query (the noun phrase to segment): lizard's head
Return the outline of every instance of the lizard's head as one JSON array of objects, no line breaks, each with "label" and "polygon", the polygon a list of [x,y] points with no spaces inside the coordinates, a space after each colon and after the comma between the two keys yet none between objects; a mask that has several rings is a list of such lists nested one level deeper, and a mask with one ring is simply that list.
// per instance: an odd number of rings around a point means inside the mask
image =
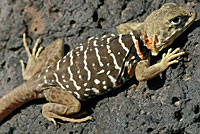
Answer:
[{"label": "lizard's head", "polygon": [[145,42],[145,43],[152,53],[152,55],[156,55],[164,48],[168,46],[182,33],[193,23],[196,18],[197,15],[195,11],[185,8],[181,7],[174,3],[168,3],[164,5],[160,8],[160,9],[153,12],[148,16],[144,22],[142,30],[142,37]]}]

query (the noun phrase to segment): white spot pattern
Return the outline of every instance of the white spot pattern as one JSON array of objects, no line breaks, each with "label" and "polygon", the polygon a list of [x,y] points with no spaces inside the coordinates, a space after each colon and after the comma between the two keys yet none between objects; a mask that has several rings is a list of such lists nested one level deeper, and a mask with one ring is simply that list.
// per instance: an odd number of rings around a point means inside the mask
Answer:
[{"label": "white spot pattern", "polygon": [[132,56],[131,58],[132,60],[135,59],[135,56]]},{"label": "white spot pattern", "polygon": [[110,54],[113,59],[113,61],[115,65],[115,69],[119,70],[120,72],[121,70],[121,69],[118,64],[114,54],[112,53],[110,53]]},{"label": "white spot pattern", "polygon": [[140,58],[142,58],[140,54],[139,55],[139,51],[137,47],[137,42],[136,44],[137,41],[135,37],[132,32],[130,34],[132,35],[132,39],[135,45],[135,48],[137,53]]},{"label": "white spot pattern", "polygon": [[86,97],[90,95],[86,94],[84,94],[85,97],[86,95]]},{"label": "white spot pattern", "polygon": [[124,50],[126,51],[126,55],[129,51],[129,50],[122,41],[122,34],[119,34],[119,42]]},{"label": "white spot pattern", "polygon": [[109,44],[111,39],[113,38],[111,37],[109,38],[107,38],[107,44]]},{"label": "white spot pattern", "polygon": [[102,39],[106,37],[108,35],[104,35],[101,37]]},{"label": "white spot pattern", "polygon": [[103,63],[101,61],[101,57],[100,57],[98,48],[95,48],[96,55],[100,66],[103,67]]},{"label": "white spot pattern", "polygon": [[76,98],[80,99],[80,94],[78,92],[74,92],[74,94],[78,97]]},{"label": "white spot pattern", "polygon": [[113,59],[113,63],[115,64],[115,69],[119,70],[120,72],[121,69],[117,63],[115,56],[112,52],[111,54],[110,46],[108,45],[106,45],[108,51],[108,55],[109,53],[110,55]]},{"label": "white spot pattern", "polygon": [[77,72],[79,75],[80,71],[80,70],[78,70]]},{"label": "white spot pattern", "polygon": [[88,86],[87,85],[87,83],[84,83],[84,87]]},{"label": "white spot pattern", "polygon": [[54,72],[55,79],[56,77],[56,81],[61,87],[61,88],[65,89],[65,87],[60,83],[58,79],[58,75],[55,73]]},{"label": "white spot pattern", "polygon": [[128,67],[129,63],[127,60],[124,65],[127,67]]},{"label": "white spot pattern", "polygon": [[60,59],[57,63],[57,70],[59,70],[59,65],[61,61]]},{"label": "white spot pattern", "polygon": [[111,53],[110,46],[108,45],[106,45],[108,52],[108,54]]},{"label": "white spot pattern", "polygon": [[70,76],[70,79],[69,80],[73,82],[73,84],[76,89],[76,90],[80,90],[81,88],[81,87],[77,85],[76,81],[73,79],[73,75],[70,69],[70,67],[68,67],[68,72]]},{"label": "white spot pattern", "polygon": [[109,75],[108,76],[108,77],[111,81],[113,83],[113,87],[117,86],[116,85],[116,80],[113,76]]},{"label": "white spot pattern", "polygon": [[105,85],[106,83],[106,81],[104,81],[101,83]]},{"label": "white spot pattern", "polygon": [[48,69],[46,69],[45,71],[47,74],[48,70]]},{"label": "white spot pattern", "polygon": [[111,36],[115,37],[115,34],[111,34]]},{"label": "white spot pattern", "polygon": [[90,91],[91,89],[90,88],[86,88],[85,91]]},{"label": "white spot pattern", "polygon": [[44,83],[47,84],[47,80],[45,75],[44,78]]},{"label": "white spot pattern", "polygon": [[81,52],[82,50],[83,52],[83,46],[79,46]]},{"label": "white spot pattern", "polygon": [[110,74],[110,70],[105,74],[109,75]]},{"label": "white spot pattern", "polygon": [[97,79],[95,79],[94,82],[95,84],[99,84],[101,82]]},{"label": "white spot pattern", "polygon": [[88,39],[88,44],[90,41],[91,40],[95,37],[91,37],[89,38]]},{"label": "white spot pattern", "polygon": [[73,64],[73,54],[72,56],[73,52],[72,50],[69,55],[70,59],[70,66],[74,65]]},{"label": "white spot pattern", "polygon": [[90,80],[91,76],[91,73],[87,66],[87,48],[84,52],[84,59],[83,64],[84,62],[84,68],[88,73],[88,79],[86,80]]},{"label": "white spot pattern", "polygon": [[99,93],[99,90],[95,88],[92,88],[90,89],[96,93]]},{"label": "white spot pattern", "polygon": [[99,46],[97,44],[97,40],[94,40],[93,42],[93,46]]},{"label": "white spot pattern", "polygon": [[97,74],[100,74],[105,72],[106,71],[102,69],[101,71],[97,72]]}]

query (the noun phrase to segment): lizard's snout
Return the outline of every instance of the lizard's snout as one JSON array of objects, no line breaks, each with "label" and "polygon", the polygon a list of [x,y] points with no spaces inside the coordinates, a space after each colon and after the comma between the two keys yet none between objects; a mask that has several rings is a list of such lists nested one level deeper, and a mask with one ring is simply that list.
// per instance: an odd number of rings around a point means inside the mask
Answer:
[{"label": "lizard's snout", "polygon": [[188,8],[185,10],[187,10],[188,16],[189,16],[196,19],[197,15],[197,12]]}]

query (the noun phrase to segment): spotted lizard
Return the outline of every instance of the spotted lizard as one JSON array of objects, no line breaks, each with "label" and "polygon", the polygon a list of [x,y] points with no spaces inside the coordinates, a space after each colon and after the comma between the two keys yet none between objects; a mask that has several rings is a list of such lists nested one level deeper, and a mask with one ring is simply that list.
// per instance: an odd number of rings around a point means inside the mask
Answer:
[{"label": "spotted lizard", "polygon": [[26,34],[23,35],[23,43],[28,55],[28,61],[26,69],[22,60],[20,61],[22,66],[22,75],[25,82],[0,98],[0,122],[14,110],[30,100],[45,98],[49,102],[43,105],[42,114],[48,120],[56,124],[55,119],[72,122],[84,122],[92,119],[90,115],[82,118],[77,118],[81,109],[81,105],[80,101],[85,101],[96,96],[101,95],[115,89],[134,77],[139,81],[149,80],[155,77],[160,73],[166,70],[169,66],[179,62],[174,58],[176,58],[184,54],[184,52],[179,52],[180,48],[173,50],[169,48],[167,53],[164,53],[160,62],[150,65],[150,57],[155,56],[163,49],[172,44],[172,42],[192,24],[195,20],[197,15],[195,11],[185,8],[173,3],[168,3],[163,5],[160,9],[154,11],[144,20],[146,21],[140,23],[130,22],[122,24],[117,27],[118,34],[108,34],[101,37],[91,37],[64,56],[64,44],[62,39],[58,39],[51,44],[46,49],[42,50],[42,48],[37,49],[40,39],[37,40],[33,49],[32,54],[31,53],[26,42]]}]

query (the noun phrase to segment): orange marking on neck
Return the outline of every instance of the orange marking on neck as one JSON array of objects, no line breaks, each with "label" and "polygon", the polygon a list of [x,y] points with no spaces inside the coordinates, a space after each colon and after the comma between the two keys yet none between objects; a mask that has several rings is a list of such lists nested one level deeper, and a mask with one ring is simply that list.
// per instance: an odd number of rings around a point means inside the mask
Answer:
[{"label": "orange marking on neck", "polygon": [[134,72],[132,67],[130,63],[128,66],[128,72],[130,76],[132,76]]},{"label": "orange marking on neck", "polygon": [[145,58],[141,52],[139,47],[139,43],[140,42],[136,41],[136,45],[138,52],[141,57],[142,60],[146,59]]},{"label": "orange marking on neck", "polygon": [[153,49],[153,39],[151,38],[149,39],[145,37],[143,37],[144,42],[145,40],[145,44],[146,44],[148,49],[151,50]]}]

